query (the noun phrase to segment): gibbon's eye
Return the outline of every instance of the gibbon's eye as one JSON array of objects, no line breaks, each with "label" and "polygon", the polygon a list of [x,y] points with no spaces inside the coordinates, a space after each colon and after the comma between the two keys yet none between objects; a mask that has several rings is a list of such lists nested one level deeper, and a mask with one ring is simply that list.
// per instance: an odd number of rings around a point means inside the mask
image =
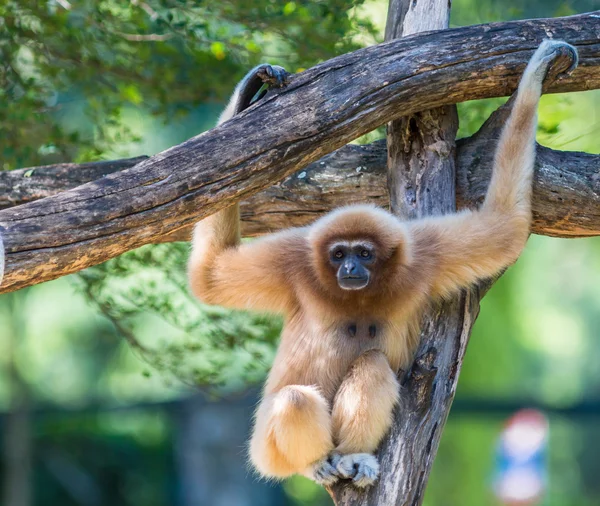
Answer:
[{"label": "gibbon's eye", "polygon": [[336,250],[333,255],[335,259],[341,259],[345,256],[344,255],[343,251],[339,250]]},{"label": "gibbon's eye", "polygon": [[360,256],[363,258],[367,259],[371,257],[371,253],[368,250],[364,249],[360,252]]}]

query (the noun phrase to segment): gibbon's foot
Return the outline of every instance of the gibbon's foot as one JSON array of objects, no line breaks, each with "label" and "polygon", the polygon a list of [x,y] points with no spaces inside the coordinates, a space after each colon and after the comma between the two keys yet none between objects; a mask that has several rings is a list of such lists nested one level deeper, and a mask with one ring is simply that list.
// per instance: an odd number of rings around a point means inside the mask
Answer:
[{"label": "gibbon's foot", "polygon": [[322,486],[328,486],[333,484],[339,480],[340,476],[336,468],[337,463],[341,457],[339,454],[333,454],[317,462],[312,465],[308,474],[311,479]]},{"label": "gibbon's foot", "polygon": [[379,475],[379,464],[375,456],[367,453],[356,453],[342,456],[337,463],[336,467],[340,477],[347,479],[352,479],[353,483],[356,487],[363,488],[370,486],[375,482]]},{"label": "gibbon's foot", "polygon": [[289,75],[284,68],[276,65],[262,64],[253,68],[246,76],[238,86],[238,94],[239,93],[235,110],[236,115],[261,99],[271,87],[281,87],[286,84]]},{"label": "gibbon's foot", "polygon": [[536,72],[543,73],[543,79],[554,62],[558,60],[556,69],[558,72],[557,77],[562,77],[567,75],[573,71],[578,65],[578,53],[575,47],[563,41],[546,39],[540,45],[532,59],[532,63],[537,64]]}]

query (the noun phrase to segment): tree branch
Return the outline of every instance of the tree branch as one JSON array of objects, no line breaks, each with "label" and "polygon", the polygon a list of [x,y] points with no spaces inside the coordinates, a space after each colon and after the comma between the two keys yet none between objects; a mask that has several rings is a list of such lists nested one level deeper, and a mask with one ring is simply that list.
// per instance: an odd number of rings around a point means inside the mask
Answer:
[{"label": "tree branch", "polygon": [[149,157],[143,156],[132,158],[109,161],[93,162],[79,164],[75,163],[65,163],[0,172],[0,210],[28,203],[42,198],[49,197],[89,182],[98,180],[104,176],[132,167]]},{"label": "tree branch", "polygon": [[[293,226],[305,226],[322,214],[347,204],[369,201],[383,207],[389,207],[389,199],[386,187],[386,170],[387,150],[384,140],[368,145],[347,145],[298,171],[280,183],[270,187],[242,202],[243,232],[245,236],[255,236]],[[542,235],[571,238],[600,235],[600,156],[586,153],[557,151],[538,145],[534,189],[532,233]],[[19,205],[61,192],[135,165],[144,157],[86,164],[65,164],[0,172],[0,209]],[[504,105],[493,114],[476,135],[457,141],[457,175],[456,188],[457,208],[474,207],[483,200],[491,174],[493,149],[508,111]],[[173,234],[155,238],[157,242],[176,240],[188,240],[190,229],[183,229]]]},{"label": "tree branch", "polygon": [[417,35],[342,55],[291,78],[289,85],[223,125],[143,161],[134,167],[49,198],[0,211],[0,234],[3,238],[6,258],[4,279],[0,293],[14,290],[86,268],[181,229],[237,200],[245,198],[387,121],[422,110],[476,98],[505,95],[515,88],[521,71],[538,43],[550,33],[577,45],[582,63],[572,76],[551,85],[550,91],[574,91],[600,87],[599,12],[563,18],[491,24]]},{"label": "tree branch", "polygon": [[[574,238],[600,235],[600,156],[581,152],[567,152],[553,150],[537,144],[532,209],[533,213],[532,232],[537,234],[558,237]],[[457,203],[459,207],[471,207],[483,201],[491,175],[494,152],[490,147],[495,145],[504,124],[510,112],[510,104],[506,104],[493,113],[477,133],[471,137],[458,142],[458,161],[460,169],[457,175]]]}]

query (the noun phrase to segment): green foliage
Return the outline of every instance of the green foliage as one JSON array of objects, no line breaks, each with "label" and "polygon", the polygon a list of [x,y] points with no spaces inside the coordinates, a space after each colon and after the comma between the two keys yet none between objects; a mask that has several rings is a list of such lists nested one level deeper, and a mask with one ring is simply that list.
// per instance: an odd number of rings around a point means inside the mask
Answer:
[{"label": "green foliage", "polygon": [[4,169],[58,162],[101,158],[108,149],[138,139],[122,116],[127,107],[141,108],[168,121],[181,110],[190,111],[200,103],[222,100],[248,67],[264,59],[285,65],[293,72],[323,60],[357,48],[356,35],[374,33],[373,25],[356,10],[365,0],[342,0],[301,3],[269,0],[205,2],[192,2],[185,0],[156,0],[123,2],[112,0],[62,1],[8,0],[0,4],[0,152]]},{"label": "green foliage", "polygon": [[[4,169],[58,162],[95,159],[125,152],[144,137],[149,138],[148,124],[153,116],[171,125],[193,112],[193,128],[209,128],[216,112],[206,104],[222,102],[249,67],[264,60],[282,64],[295,73],[322,60],[359,48],[358,37],[376,37],[376,30],[359,8],[365,0],[340,0],[309,2],[277,2],[273,0],[206,2],[193,2],[181,0],[49,2],[7,0],[0,7],[0,153]],[[280,322],[269,318],[198,306],[189,296],[184,273],[186,247],[181,245],[149,246],[81,274],[79,287],[112,322],[137,353],[152,365],[145,374],[150,377],[156,369],[167,378],[174,376],[189,384],[236,387],[262,378],[271,361]],[[162,146],[163,128],[145,150]],[[189,138],[189,130],[178,137]]]},{"label": "green foliage", "polygon": [[504,0],[500,1],[478,0],[458,0],[452,4],[451,19],[451,26],[461,26],[498,21],[546,17],[557,17],[592,11],[598,8],[597,0],[530,0],[526,2],[519,0]]},{"label": "green foliage", "polygon": [[[381,38],[387,2],[383,0],[281,1],[272,0],[204,2],[176,0],[106,0],[60,1],[6,0],[0,3],[0,154],[4,169],[56,162],[110,157],[132,150],[150,155],[211,126],[223,102],[247,68],[262,60],[282,64],[294,72]],[[282,322],[269,317],[202,306],[190,296],[185,278],[186,244],[147,246],[78,275],[76,286],[112,325],[86,311],[80,299],[67,295],[65,279],[0,298],[0,404],[5,408],[12,393],[7,371],[13,362],[37,402],[73,407],[94,401],[117,403],[170,398],[182,392],[163,383],[208,386],[216,393],[261,381],[271,362]],[[593,397],[600,386],[597,370],[600,303],[596,282],[600,269],[599,240],[563,241],[532,237],[523,256],[486,296],[468,350],[458,389],[458,396],[529,399],[561,406]],[[443,437],[425,504],[474,505],[493,503],[490,491],[491,458],[501,421],[451,418]],[[593,490],[597,474],[596,429],[568,420],[553,420],[551,436],[551,486],[548,505],[597,505],[597,493],[585,499],[581,489]],[[598,92],[545,96],[541,103],[539,141],[554,148],[598,151]],[[565,15],[597,8],[594,0],[501,0],[455,0],[451,24],[460,25],[520,18]],[[166,438],[167,422],[153,423],[135,414],[129,422],[117,414],[108,430],[116,439],[131,440],[134,433],[145,445]],[[460,136],[472,135],[504,98],[459,104]],[[301,477],[285,482],[286,493],[296,504],[328,504],[325,493]],[[74,426],[56,424],[47,430],[63,446]],[[94,445],[86,434],[74,440],[81,451],[94,454],[105,442]],[[153,463],[152,482],[165,474],[152,453],[142,460]],[[382,127],[359,140],[366,143],[386,135]],[[161,499],[136,496],[131,502],[153,504]],[[91,431],[106,432],[108,427],[86,427]],[[141,366],[130,350],[147,362]],[[106,456],[98,456],[98,472]],[[132,475],[141,474],[132,462]],[[135,485],[130,490],[151,490]]]},{"label": "green foliage", "polygon": [[309,479],[299,475],[295,475],[284,482],[283,487],[290,502],[290,506],[300,506],[304,505],[319,506],[327,506],[332,504],[331,498],[323,487],[317,485]]},{"label": "green foliage", "polygon": [[262,379],[272,360],[273,352],[281,327],[280,320],[250,313],[229,311],[218,307],[201,306],[191,297],[187,284],[185,269],[189,248],[187,244],[177,243],[143,247],[108,262],[80,273],[80,287],[91,301],[110,319],[143,359],[166,377],[175,377],[187,384],[213,387],[240,388]]}]

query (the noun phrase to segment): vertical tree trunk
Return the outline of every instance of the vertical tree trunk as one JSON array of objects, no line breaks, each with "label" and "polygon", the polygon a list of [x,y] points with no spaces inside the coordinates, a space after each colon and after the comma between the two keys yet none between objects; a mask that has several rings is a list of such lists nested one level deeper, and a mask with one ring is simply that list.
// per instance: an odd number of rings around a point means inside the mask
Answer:
[{"label": "vertical tree trunk", "polygon": [[[403,117],[388,124],[387,136],[388,158],[388,187],[390,194],[390,206],[393,213],[404,219],[413,219],[428,215],[445,214],[455,211],[456,146],[455,141],[458,125],[457,107],[453,105],[418,113],[412,116]],[[446,0],[422,0],[415,2],[408,0],[390,0],[386,29],[386,41],[420,32],[448,28],[451,1]]]},{"label": "vertical tree trunk", "polygon": [[[346,486],[338,486],[331,492],[338,506],[365,506],[420,505],[423,500],[425,487],[454,395],[462,362],[472,326],[479,310],[480,293],[476,290],[462,294],[430,311],[423,319],[421,340],[413,366],[403,379],[402,401],[395,413],[392,429],[380,448],[381,476],[375,486],[365,492]],[[391,211],[405,220],[455,211],[455,142],[458,120],[455,105],[415,114],[388,124],[388,181]],[[423,31],[447,28],[450,12],[450,2],[446,0],[390,0],[386,31],[386,40]]]}]

